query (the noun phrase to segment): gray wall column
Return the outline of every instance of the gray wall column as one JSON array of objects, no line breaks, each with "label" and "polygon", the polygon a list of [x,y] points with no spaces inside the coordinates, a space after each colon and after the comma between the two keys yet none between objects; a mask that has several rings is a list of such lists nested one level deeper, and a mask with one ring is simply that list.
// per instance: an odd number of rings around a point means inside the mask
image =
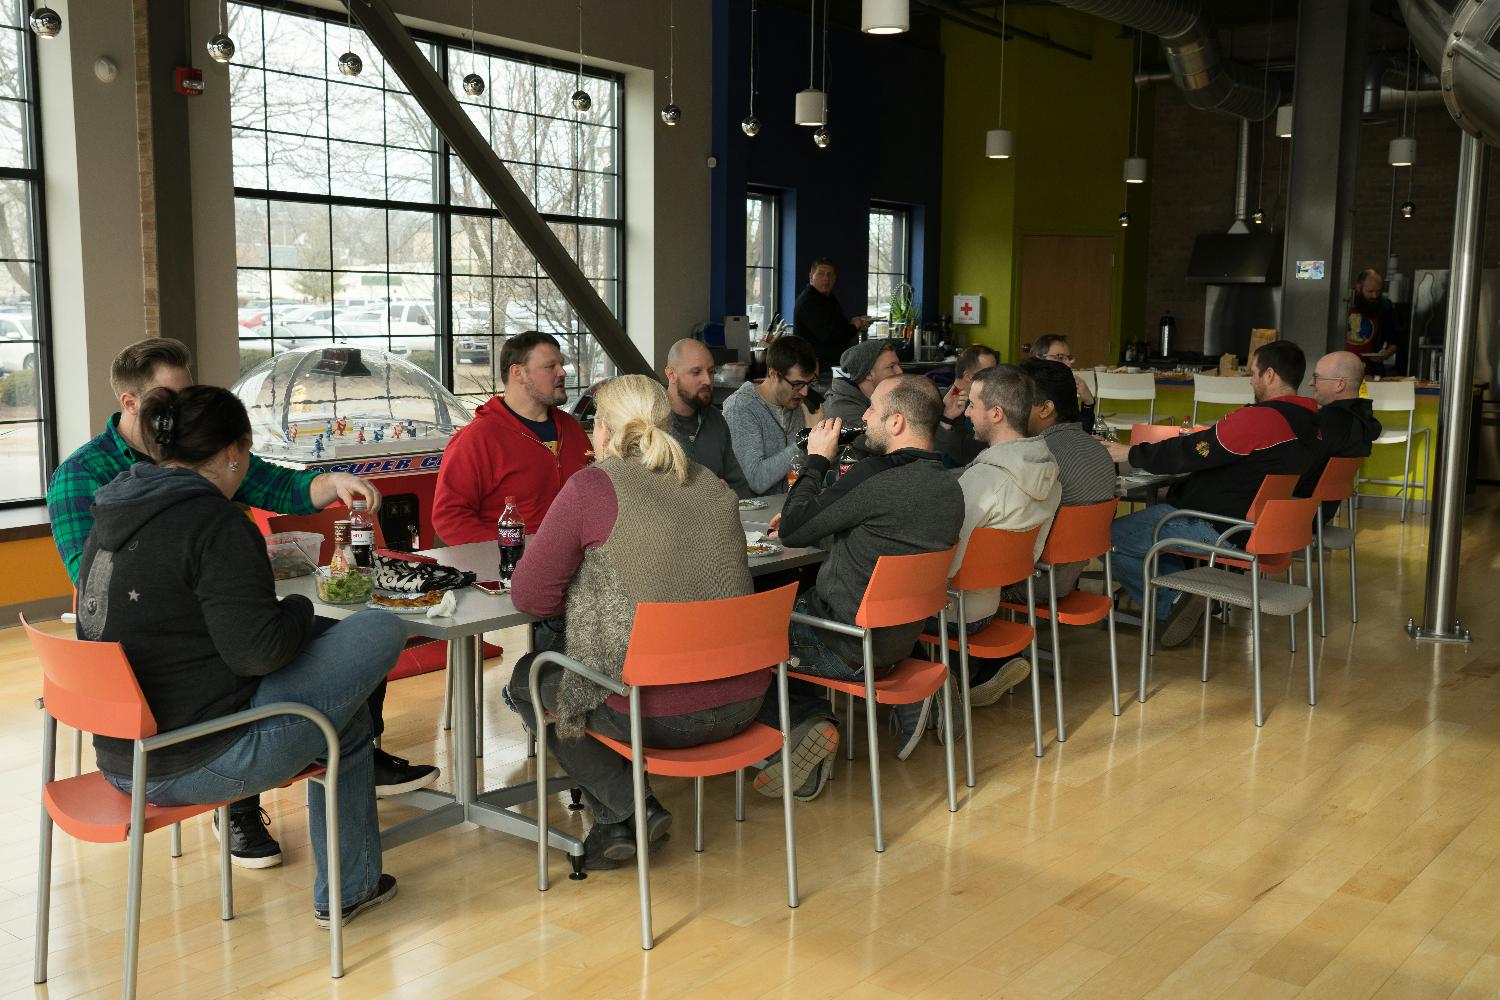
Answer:
[{"label": "gray wall column", "polygon": [[[1300,344],[1310,361],[1343,343],[1344,297],[1351,280],[1352,202],[1357,155],[1369,0],[1320,0],[1302,4],[1298,24],[1296,81],[1280,330],[1282,337]],[[1320,280],[1296,280],[1295,273],[1298,260],[1323,261],[1324,277]]]}]

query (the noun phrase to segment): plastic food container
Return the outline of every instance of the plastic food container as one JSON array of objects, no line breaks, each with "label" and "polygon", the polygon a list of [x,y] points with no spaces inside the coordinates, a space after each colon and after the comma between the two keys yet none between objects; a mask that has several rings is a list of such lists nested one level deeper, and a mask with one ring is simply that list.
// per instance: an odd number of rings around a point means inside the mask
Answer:
[{"label": "plastic food container", "polygon": [[336,575],[327,565],[316,569],[316,584],[318,599],[326,604],[345,605],[363,604],[369,601],[373,588],[372,582],[373,572],[370,568],[358,567]]},{"label": "plastic food container", "polygon": [[266,537],[267,550],[275,579],[280,580],[305,576],[315,572],[324,538],[319,532],[277,532]]}]

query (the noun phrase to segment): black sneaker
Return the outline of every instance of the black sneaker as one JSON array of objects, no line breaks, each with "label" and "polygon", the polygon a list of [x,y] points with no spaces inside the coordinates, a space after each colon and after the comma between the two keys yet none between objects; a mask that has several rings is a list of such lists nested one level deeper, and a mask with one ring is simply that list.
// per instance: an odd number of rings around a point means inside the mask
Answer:
[{"label": "black sneaker", "polygon": [[1158,641],[1165,648],[1176,648],[1185,644],[1194,634],[1202,617],[1206,601],[1202,597],[1183,593],[1172,606],[1167,617],[1158,622]]},{"label": "black sneaker", "polygon": [[633,823],[605,823],[595,822],[584,840],[585,858],[584,867],[591,871],[611,870],[634,858],[636,851],[636,841]]},{"label": "black sneaker", "polygon": [[[230,860],[234,866],[251,869],[262,869],[281,865],[282,859],[278,842],[268,833],[269,817],[264,808],[242,813],[229,812]],[[220,836],[218,811],[213,812],[213,829],[216,837]]]},{"label": "black sneaker", "polygon": [[917,702],[895,706],[891,712],[889,725],[895,741],[895,751],[898,759],[903,760],[908,758],[920,742],[928,727],[932,706],[933,697]]},{"label": "black sneaker", "polygon": [[375,790],[377,797],[388,797],[398,795],[431,785],[440,776],[440,770],[434,765],[413,765],[407,760],[392,755],[379,748],[375,748],[373,762]]},{"label": "black sneaker", "polygon": [[[346,925],[360,913],[386,902],[396,895],[397,883],[395,877],[387,873],[381,873],[377,885],[371,894],[359,902],[342,907],[343,924]],[[315,921],[320,928],[328,929],[331,924],[329,910],[315,910]]]},{"label": "black sneaker", "polygon": [[648,839],[649,843],[655,845],[668,839],[673,819],[672,815],[654,795],[646,797],[646,808]]}]

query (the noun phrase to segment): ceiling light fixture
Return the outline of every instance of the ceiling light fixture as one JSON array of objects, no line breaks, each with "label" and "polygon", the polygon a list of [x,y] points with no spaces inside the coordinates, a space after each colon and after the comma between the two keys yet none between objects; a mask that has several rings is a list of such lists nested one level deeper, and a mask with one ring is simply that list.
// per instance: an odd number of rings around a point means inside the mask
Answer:
[{"label": "ceiling light fixture", "polygon": [[909,30],[910,24],[909,0],[862,0],[861,29],[864,33],[882,35],[903,33]]},{"label": "ceiling light fixture", "polygon": [[752,139],[760,133],[763,124],[755,112],[755,100],[757,92],[758,46],[758,0],[751,0],[750,13],[750,88],[749,111],[740,124],[743,134]]},{"label": "ceiling light fixture", "polygon": [[1292,137],[1293,111],[1293,104],[1278,106],[1276,117],[1276,134],[1278,138],[1288,139]]},{"label": "ceiling light fixture", "polygon": [[668,126],[674,126],[678,124],[681,118],[681,110],[675,101],[675,0],[669,6],[669,101],[660,111],[660,117],[663,123]]},{"label": "ceiling light fixture", "polygon": [[339,57],[338,64],[339,72],[343,75],[353,77],[359,76],[363,67],[362,58],[353,51],[352,40],[352,5],[346,10],[346,44],[349,48]]},{"label": "ceiling light fixture", "polygon": [[590,111],[592,104],[592,98],[583,88],[583,82],[582,78],[584,53],[583,38],[583,0],[578,0],[578,46],[579,58],[575,89],[570,99],[572,106],[576,111],[583,112]]},{"label": "ceiling light fixture", "polygon": [[[484,93],[486,85],[484,78],[471,70],[462,80],[463,91],[470,96],[480,96]],[[477,65],[477,55],[475,35],[475,7],[474,0],[471,0],[470,38],[471,42],[471,66]]]},{"label": "ceiling light fixture", "polygon": [[1001,17],[1000,75],[997,120],[997,127],[986,132],[985,156],[989,159],[1009,159],[1014,153],[1013,134],[1003,127],[1003,106],[1005,71],[1005,55],[1008,33],[1006,22],[1007,0],[1002,0]]},{"label": "ceiling light fixture", "polygon": [[794,124],[806,126],[820,126],[826,123],[826,94],[815,87],[816,43],[816,0],[810,0],[809,63],[809,78],[808,87],[795,95],[794,104]]},{"label": "ceiling light fixture", "polygon": [[222,0],[218,5],[218,32],[207,41],[206,46],[208,53],[213,60],[221,64],[227,64],[233,57],[236,50],[235,44],[227,34],[225,28],[225,9],[227,5],[227,0]]}]

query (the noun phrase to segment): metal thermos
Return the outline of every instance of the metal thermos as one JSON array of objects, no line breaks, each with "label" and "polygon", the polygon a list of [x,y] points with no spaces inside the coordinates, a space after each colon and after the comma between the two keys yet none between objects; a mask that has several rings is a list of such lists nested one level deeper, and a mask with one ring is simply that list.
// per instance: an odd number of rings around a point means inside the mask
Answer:
[{"label": "metal thermos", "polygon": [[1173,342],[1175,338],[1176,320],[1168,309],[1161,317],[1158,324],[1158,336],[1159,356],[1164,357],[1171,356],[1173,351]]}]

